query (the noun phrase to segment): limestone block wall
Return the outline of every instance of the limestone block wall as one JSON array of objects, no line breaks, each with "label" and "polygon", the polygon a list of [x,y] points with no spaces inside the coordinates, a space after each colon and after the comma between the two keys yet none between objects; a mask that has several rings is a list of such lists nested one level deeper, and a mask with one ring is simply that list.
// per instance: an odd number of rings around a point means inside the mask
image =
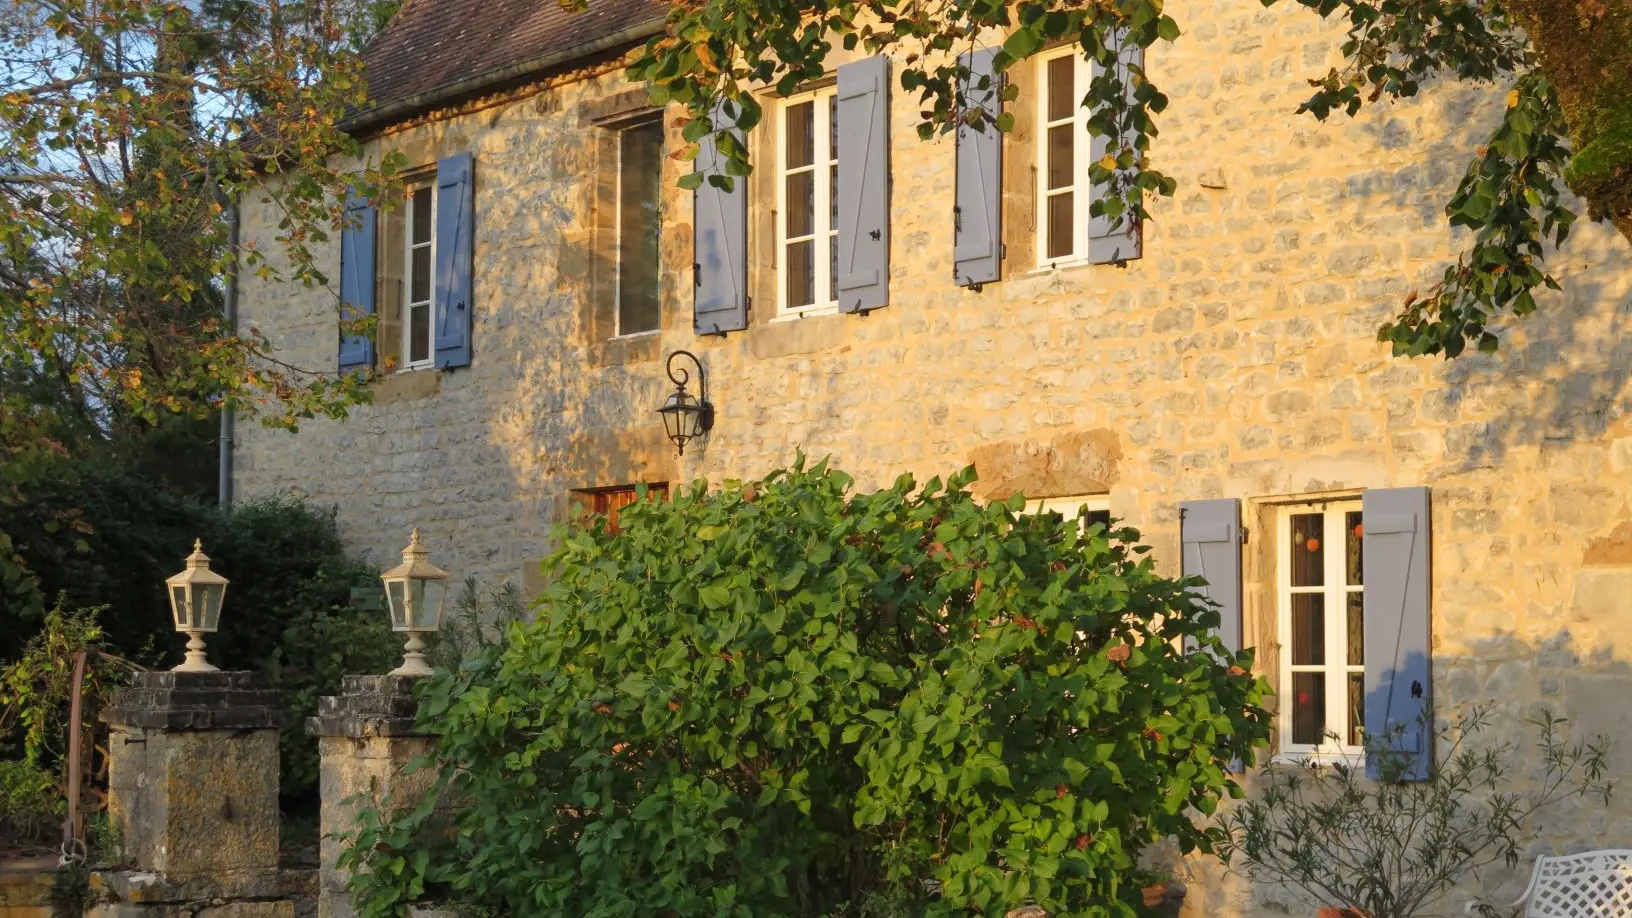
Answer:
[{"label": "limestone block wall", "polygon": [[[1176,572],[1179,500],[1233,496],[1245,500],[1247,628],[1268,660],[1276,655],[1267,520],[1278,499],[1420,484],[1433,488],[1435,691],[1441,705],[1495,698],[1508,731],[1540,704],[1579,721],[1577,729],[1619,732],[1614,768],[1632,774],[1632,640],[1632,432],[1627,381],[1632,368],[1632,251],[1607,228],[1583,224],[1552,264],[1564,288],[1504,339],[1502,353],[1447,362],[1394,359],[1372,336],[1410,290],[1428,288],[1465,241],[1446,229],[1442,209],[1468,158],[1500,114],[1502,90],[1433,85],[1416,99],[1321,124],[1293,112],[1309,90],[1303,80],[1330,67],[1343,34],[1296,7],[1265,9],[1245,0],[1176,0],[1171,10],[1187,34],[1149,57],[1148,69],[1171,97],[1153,157],[1180,182],[1177,197],[1156,201],[1139,262],[1041,271],[1010,254],[1003,280],[975,293],[952,284],[952,140],[920,142],[913,132],[916,106],[898,91],[893,105],[891,305],[870,314],[771,322],[767,205],[752,207],[753,327],[723,340],[690,332],[691,200],[671,183],[663,204],[664,330],[650,339],[610,343],[594,339],[591,305],[601,267],[593,225],[602,153],[588,115],[600,101],[631,91],[615,68],[581,73],[392,131],[368,144],[367,156],[397,148],[416,165],[468,148],[476,159],[475,355],[468,369],[393,377],[346,422],[309,421],[297,436],[241,423],[234,457],[239,495],[294,493],[337,507],[346,540],[382,565],[392,563],[411,526],[421,526],[438,563],[452,571],[528,581],[573,488],[755,476],[804,453],[830,456],[865,487],[977,464],[986,493],[1044,497],[1108,491],[1113,513],[1141,529],[1164,568]],[[334,294],[245,279],[240,313],[298,365],[327,369],[335,364]],[[669,389],[660,357],[684,346],[706,364],[719,420],[710,438],[677,459],[653,412]],[[1610,807],[1565,809],[1541,828],[1554,848],[1632,846],[1632,807],[1624,796]],[[1270,895],[1240,888],[1194,895],[1232,914]],[[246,200],[244,238],[270,241],[277,213]],[[1010,191],[1032,187],[1030,173],[1006,176]],[[1012,207],[1006,237],[1029,233]],[[679,145],[678,112],[669,111],[670,142]]]}]

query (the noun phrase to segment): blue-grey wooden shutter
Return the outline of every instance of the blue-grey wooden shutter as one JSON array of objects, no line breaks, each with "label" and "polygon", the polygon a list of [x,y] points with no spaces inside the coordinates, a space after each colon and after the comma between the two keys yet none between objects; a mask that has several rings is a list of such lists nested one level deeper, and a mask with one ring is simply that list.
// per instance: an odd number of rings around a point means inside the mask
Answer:
[{"label": "blue-grey wooden shutter", "polygon": [[[1128,213],[1124,213],[1119,224],[1113,228],[1112,221],[1104,216],[1090,216],[1088,238],[1089,259],[1091,263],[1100,264],[1136,259],[1142,255],[1142,234],[1139,226]],[[1134,71],[1142,72],[1144,60],[1143,49],[1129,41],[1125,41],[1119,33],[1112,36],[1111,45],[1117,50],[1118,72],[1130,100],[1134,91]],[[1109,137],[1101,135],[1092,138],[1090,149],[1092,160],[1097,162],[1109,151]],[[1095,183],[1090,192],[1091,203],[1100,201],[1108,191],[1107,183]],[[1092,76],[1097,78],[1100,68],[1100,64],[1092,63]]]},{"label": "blue-grey wooden shutter", "polygon": [[473,156],[467,151],[439,161],[437,171],[435,294],[434,307],[436,366],[443,369],[470,365],[472,349],[474,200]]},{"label": "blue-grey wooden shutter", "polygon": [[[730,191],[716,187],[707,180],[708,175],[725,175],[725,157],[717,149],[713,136],[699,140],[699,151],[694,168],[705,175],[704,181],[694,192],[694,331],[700,335],[722,335],[727,332],[745,329],[750,302],[747,293],[747,178],[735,176]],[[717,125],[726,117],[723,107],[715,109],[714,121]],[[733,128],[740,140],[743,132]]]},{"label": "blue-grey wooden shutter", "polygon": [[838,67],[837,80],[838,114],[838,234],[837,294],[840,312],[864,312],[888,304],[890,226],[889,119],[889,59],[881,54]]},{"label": "blue-grey wooden shutter", "polygon": [[1364,723],[1368,746],[1387,747],[1391,752],[1368,756],[1367,771],[1373,777],[1384,776],[1381,759],[1393,759],[1388,776],[1411,780],[1427,779],[1433,752],[1432,724],[1428,722],[1431,694],[1431,639],[1430,616],[1431,572],[1429,490],[1426,486],[1365,491],[1362,505],[1364,606]]},{"label": "blue-grey wooden shutter", "polygon": [[[376,211],[370,202],[359,197],[354,190],[348,194],[345,209],[345,222],[341,234],[340,316],[348,322],[375,313],[376,277],[376,244],[377,224]],[[340,372],[369,368],[373,361],[372,339],[367,335],[349,335],[342,332],[339,339],[338,360]]]},{"label": "blue-grey wooden shutter", "polygon": [[[956,136],[956,171],[954,268],[955,282],[963,287],[998,281],[1001,267],[1001,193],[1003,136],[989,120],[978,130],[964,121],[959,124]],[[982,108],[993,122],[1001,113],[1000,75],[993,68],[994,48],[965,53],[960,58],[960,65],[969,71],[966,87],[966,101],[970,108]]]},{"label": "blue-grey wooden shutter", "polygon": [[1196,576],[1206,579],[1205,585],[1195,588],[1195,593],[1214,602],[1221,618],[1217,634],[1230,651],[1240,651],[1243,647],[1240,518],[1240,500],[1235,498],[1181,502],[1182,574],[1187,577]]}]

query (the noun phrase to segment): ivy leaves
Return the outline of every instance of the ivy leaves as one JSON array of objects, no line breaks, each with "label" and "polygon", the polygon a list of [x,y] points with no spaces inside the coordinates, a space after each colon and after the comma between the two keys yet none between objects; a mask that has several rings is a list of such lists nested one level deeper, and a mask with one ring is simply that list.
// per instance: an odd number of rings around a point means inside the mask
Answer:
[{"label": "ivy leaves", "polygon": [[[1178,583],[1157,576],[1134,531],[1018,514],[1023,501],[982,505],[968,494],[969,471],[919,487],[907,476],[876,494],[855,494],[842,472],[801,464],[755,483],[679,493],[672,503],[639,502],[622,509],[617,536],[595,523],[565,533],[533,625],[513,628],[506,645],[427,685],[420,719],[436,737],[443,798],[460,802],[439,824],[436,795],[394,815],[365,817],[346,855],[363,914],[388,915],[428,889],[470,906],[504,912],[777,916],[888,908],[933,915],[1000,914],[1031,899],[1056,914],[1132,915],[1139,909],[1133,864],[1144,845],[1167,835],[1194,849],[1214,842],[1188,818],[1236,792],[1223,763],[1247,756],[1268,734],[1263,687],[1245,673],[1251,656],[1225,652],[1208,631],[1217,618]],[[406,854],[429,849],[423,865]]]},{"label": "ivy leaves", "polygon": [[1576,216],[1564,203],[1561,173],[1569,158],[1562,112],[1554,88],[1538,70],[1521,78],[1510,92],[1503,121],[1469,167],[1446,209],[1450,224],[1474,230],[1473,246],[1458,262],[1446,269],[1440,282],[1423,299],[1409,298],[1398,317],[1381,328],[1378,339],[1390,342],[1396,355],[1440,354],[1456,358],[1471,341],[1485,354],[1499,350],[1499,339],[1490,326],[1503,312],[1522,317],[1537,309],[1536,288],[1560,289],[1556,280],[1542,268],[1547,246],[1562,245]]},{"label": "ivy leaves", "polygon": [[[1085,7],[1033,0],[1011,5],[991,0],[966,0],[934,5],[888,0],[819,0],[803,3],[777,2],[745,5],[716,0],[674,5],[664,35],[649,41],[630,66],[629,77],[650,84],[654,104],[679,103],[687,108],[685,157],[695,161],[706,138],[717,153],[680,183],[691,190],[706,182],[726,189],[752,169],[741,132],[750,131],[762,119],[761,91],[786,98],[825,74],[835,40],[846,51],[893,54],[901,88],[919,107],[918,135],[925,140],[966,123],[977,129],[1013,130],[1014,119],[1007,113],[994,118],[978,103],[992,87],[972,84],[969,70],[957,62],[959,52],[996,45],[995,67],[999,74],[1061,41],[1075,42],[1097,66],[1083,104],[1095,110],[1089,132],[1106,140],[1107,155],[1091,166],[1091,180],[1106,185],[1107,194],[1093,205],[1093,216],[1109,218],[1113,228],[1146,219],[1145,194],[1172,195],[1177,183],[1149,166],[1148,155],[1166,99],[1145,77],[1141,52],[1159,41],[1176,41],[1180,29],[1158,0],[1121,0]],[[1016,99],[1016,87],[1005,85],[999,94],[1006,102]]]}]

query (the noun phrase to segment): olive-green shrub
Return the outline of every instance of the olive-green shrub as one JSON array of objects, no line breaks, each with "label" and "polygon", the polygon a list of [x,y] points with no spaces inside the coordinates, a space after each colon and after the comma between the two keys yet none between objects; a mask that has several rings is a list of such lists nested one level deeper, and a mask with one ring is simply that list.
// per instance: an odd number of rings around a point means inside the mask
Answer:
[{"label": "olive-green shrub", "polygon": [[423,686],[421,724],[436,735],[439,783],[433,796],[364,812],[344,854],[362,915],[399,914],[410,899],[439,898],[483,912],[514,915],[635,916],[996,915],[1031,900],[1056,915],[1132,915],[1143,909],[1134,877],[1139,850],[1167,835],[1189,850],[1214,843],[1194,818],[1237,790],[1226,769],[1265,741],[1264,685],[1249,675],[1250,655],[1228,653],[1210,633],[1218,618],[1177,581],[1157,575],[1135,531],[1021,513],[1021,499],[986,505],[968,493],[972,471],[917,487],[909,476],[876,493],[856,494],[844,473],[801,463],[758,482],[681,490],[671,502],[638,502],[622,509],[618,534],[596,525],[564,531],[533,623],[511,625],[505,643]]}]

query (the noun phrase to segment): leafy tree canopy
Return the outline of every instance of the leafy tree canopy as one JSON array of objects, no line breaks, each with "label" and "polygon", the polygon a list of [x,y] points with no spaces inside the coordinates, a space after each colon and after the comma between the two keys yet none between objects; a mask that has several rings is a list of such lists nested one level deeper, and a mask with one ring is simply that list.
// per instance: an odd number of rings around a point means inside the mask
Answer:
[{"label": "leafy tree canopy", "polygon": [[[363,395],[361,380],[337,377],[330,367],[295,367],[279,361],[255,329],[227,329],[221,319],[220,280],[237,264],[268,277],[282,273],[298,283],[329,285],[314,256],[326,252],[341,193],[355,178],[337,173],[330,155],[352,144],[335,126],[348,107],[364,101],[355,44],[375,16],[368,0],[206,0],[197,3],[166,0],[19,0],[0,11],[0,450],[71,444],[77,436],[102,438],[231,405],[285,425],[314,414],[338,414]],[[251,185],[268,194],[284,215],[274,245],[287,257],[276,260],[252,243],[235,251],[223,207]],[[266,173],[282,173],[285,180],[263,182]]]},{"label": "leafy tree canopy", "polygon": [[982,504],[966,490],[973,472],[858,495],[842,472],[802,466],[710,492],[702,482],[668,501],[622,507],[617,535],[598,524],[565,532],[532,624],[512,626],[505,642],[424,686],[419,724],[436,737],[441,786],[426,800],[400,800],[362,817],[341,864],[351,867],[359,914],[383,917],[428,894],[497,914],[752,916],[855,914],[1000,915],[1031,900],[1055,915],[1133,915],[1140,906],[1137,855],[1157,838],[1175,837],[1184,849],[1209,849],[1219,836],[1192,820],[1240,791],[1225,769],[1267,741],[1266,687],[1250,674],[1251,652],[1228,653],[1212,634],[1219,616],[1180,582],[1158,576],[1133,530],[1020,512],[1024,500]]},{"label": "leafy tree canopy", "polygon": [[[1472,230],[1472,245],[1423,296],[1412,295],[1378,333],[1398,355],[1461,354],[1469,344],[1495,351],[1501,320],[1534,311],[1538,287],[1558,287],[1544,266],[1549,249],[1564,241],[1576,216],[1562,193],[1566,185],[1586,201],[1592,219],[1607,219],[1632,240],[1632,4],[1625,0],[1262,0],[1265,5],[1292,1],[1321,17],[1342,19],[1348,28],[1343,65],[1311,81],[1314,91],[1298,110],[1324,121],[1335,112],[1354,117],[1369,103],[1414,95],[1430,80],[1457,80],[1510,87],[1504,118],[1473,159],[1445,210],[1450,224]],[[747,4],[726,0],[680,0],[669,13],[666,34],[649,42],[631,69],[632,76],[653,82],[655,98],[685,103],[691,116],[685,136],[692,143],[711,133],[728,162],[724,174],[708,179],[722,184],[749,171],[744,144],[729,128],[752,129],[763,115],[752,89],[768,85],[784,96],[822,74],[836,40],[845,48],[896,52],[900,87],[919,98],[923,137],[963,124],[1005,130],[1010,125],[969,104],[969,73],[957,65],[956,51],[998,45],[997,70],[1009,69],[1058,40],[1074,41],[1099,67],[1082,104],[1096,109],[1089,130],[1108,139],[1110,154],[1091,164],[1091,177],[1111,190],[1093,209],[1120,222],[1147,219],[1146,196],[1173,194],[1176,182],[1153,165],[1152,146],[1167,99],[1139,65],[1118,64],[1117,45],[1147,48],[1179,39],[1182,24],[1165,12],[1162,0],[1093,0],[1086,2],[975,0],[784,0]]]}]

